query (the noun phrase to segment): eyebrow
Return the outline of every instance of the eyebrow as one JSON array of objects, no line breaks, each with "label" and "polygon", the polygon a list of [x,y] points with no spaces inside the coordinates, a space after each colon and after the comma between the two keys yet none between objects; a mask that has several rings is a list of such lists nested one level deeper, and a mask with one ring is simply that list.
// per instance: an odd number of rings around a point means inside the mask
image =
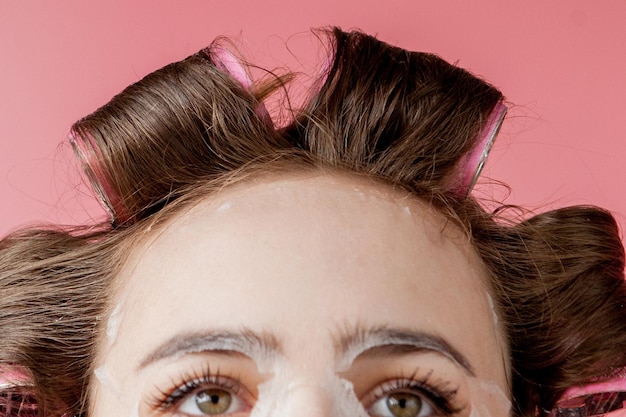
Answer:
[{"label": "eyebrow", "polygon": [[358,326],[347,331],[343,330],[335,340],[335,349],[337,353],[344,356],[351,352],[358,352],[353,359],[374,356],[393,356],[425,351],[431,351],[445,356],[460,366],[469,376],[475,376],[475,371],[467,358],[442,337],[423,331],[392,328],[386,327],[365,328]]},{"label": "eyebrow", "polygon": [[[335,353],[337,357],[345,356],[354,351],[360,352],[354,357],[381,356],[392,356],[425,351],[432,351],[444,355],[459,365],[471,376],[476,375],[468,359],[443,338],[423,331],[409,330],[384,327],[364,328],[360,326],[352,328],[338,332],[335,336]],[[246,328],[240,331],[219,330],[200,332],[194,332],[178,334],[164,342],[146,356],[140,363],[137,369],[140,370],[154,363],[164,359],[181,356],[186,354],[210,352],[228,355],[244,355],[252,359],[256,359],[260,356],[265,358],[282,356],[282,348],[276,336],[265,332],[259,333]]]},{"label": "eyebrow", "polygon": [[281,354],[281,347],[274,335],[267,333],[259,333],[246,329],[236,332],[224,330],[219,330],[204,332],[194,332],[178,334],[164,342],[146,356],[139,364],[138,371],[158,361],[165,359],[192,353],[214,352],[229,355],[235,354],[248,356],[253,359],[260,355],[264,357],[271,357]]}]

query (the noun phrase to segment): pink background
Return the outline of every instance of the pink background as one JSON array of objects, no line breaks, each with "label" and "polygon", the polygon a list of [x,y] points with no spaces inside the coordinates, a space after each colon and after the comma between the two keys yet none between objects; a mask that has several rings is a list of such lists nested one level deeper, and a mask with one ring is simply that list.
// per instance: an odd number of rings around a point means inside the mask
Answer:
[{"label": "pink background", "polygon": [[[18,1],[0,0],[0,236],[19,225],[41,222],[79,223],[104,215],[73,171],[71,152],[67,146],[59,146],[72,122],[106,102],[111,96],[149,72],[206,46],[214,37],[222,34],[239,38],[244,52],[251,52],[254,61],[267,66],[287,65],[309,69],[318,59],[314,42],[306,34],[309,28],[334,24],[346,29],[356,27],[392,43],[411,49],[435,52],[495,83],[514,104],[485,170],[485,175],[511,185],[512,193],[505,201],[539,209],[579,203],[601,205],[613,211],[622,225],[626,225],[626,197],[622,189],[626,181],[626,119],[624,115],[626,90],[626,2],[620,1],[458,1],[323,0],[319,1],[269,0],[126,1],[40,0]],[[485,183],[475,192],[503,199],[505,190]],[[298,59],[289,54],[285,42]]]}]

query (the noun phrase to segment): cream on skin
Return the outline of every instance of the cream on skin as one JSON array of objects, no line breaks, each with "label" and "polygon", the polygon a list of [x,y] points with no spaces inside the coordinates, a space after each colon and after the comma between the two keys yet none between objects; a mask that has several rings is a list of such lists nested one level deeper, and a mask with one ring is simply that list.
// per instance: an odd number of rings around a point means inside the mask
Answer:
[{"label": "cream on skin", "polygon": [[91,407],[95,417],[124,416],[222,415],[264,417],[355,417],[367,414],[385,417],[422,417],[445,414],[464,416],[503,417],[508,414],[507,348],[490,306],[484,268],[465,236],[431,208],[407,194],[364,179],[334,174],[287,176],[242,183],[225,189],[172,218],[164,227],[155,229],[135,250],[119,277],[120,291],[115,307],[115,331],[103,336],[98,355]]}]

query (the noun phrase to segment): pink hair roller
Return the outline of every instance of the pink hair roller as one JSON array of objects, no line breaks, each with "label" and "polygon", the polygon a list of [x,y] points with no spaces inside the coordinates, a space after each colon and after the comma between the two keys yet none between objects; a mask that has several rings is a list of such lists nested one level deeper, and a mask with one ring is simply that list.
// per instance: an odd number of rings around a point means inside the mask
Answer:
[{"label": "pink hair roller", "polygon": [[0,417],[38,417],[38,406],[32,391],[32,387],[31,378],[26,370],[21,367],[4,367],[0,369]]},{"label": "pink hair roller", "polygon": [[[215,66],[231,76],[246,90],[250,90],[253,85],[253,81],[239,59],[227,49],[220,46],[209,48],[208,53]],[[261,102],[256,110],[257,116],[271,125],[272,123],[271,118],[267,109]]]},{"label": "pink hair roller", "polygon": [[252,85],[252,80],[239,60],[227,49],[220,47],[216,47],[210,49],[210,56],[216,67],[229,74],[242,85],[245,89],[249,89]]},{"label": "pink hair roller", "polygon": [[[127,209],[123,204],[122,200],[109,180],[99,163],[102,159],[100,149],[92,136],[88,134],[83,135],[71,130],[67,137],[78,158],[83,163],[83,170],[89,179],[93,189],[101,205],[108,214],[113,225],[125,222],[130,217]],[[253,84],[252,80],[239,60],[229,51],[222,47],[214,47],[204,51],[217,68],[233,77],[244,89],[249,90]],[[263,104],[259,104],[257,111],[257,116],[271,125],[271,119],[267,110]]]},{"label": "pink hair roller", "polygon": [[30,377],[26,371],[26,370],[21,367],[12,366],[10,367],[4,367],[0,368],[0,388],[1,390],[12,387],[19,386],[30,385]]},{"label": "pink hair roller", "polygon": [[485,163],[502,124],[507,111],[507,107],[502,102],[498,102],[488,117],[483,127],[480,132],[476,146],[460,160],[454,180],[448,189],[464,196],[468,195],[476,183]]},{"label": "pink hair roller", "polygon": [[550,417],[593,417],[597,416],[618,417],[626,417],[626,368],[621,373],[608,380],[568,389],[557,403],[555,407],[548,415]]},{"label": "pink hair roller", "polygon": [[99,163],[101,159],[100,149],[91,135],[87,134],[86,137],[71,130],[68,135],[68,139],[72,146],[76,155],[83,165],[83,170],[89,179],[96,195],[101,205],[109,215],[112,223],[118,221],[127,219],[127,214],[125,209],[119,196],[109,182]]}]

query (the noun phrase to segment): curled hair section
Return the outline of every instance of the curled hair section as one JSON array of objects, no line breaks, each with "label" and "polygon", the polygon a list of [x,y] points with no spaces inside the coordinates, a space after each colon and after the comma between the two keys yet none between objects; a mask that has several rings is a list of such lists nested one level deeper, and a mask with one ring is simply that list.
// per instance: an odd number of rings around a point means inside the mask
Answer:
[{"label": "curled hair section", "polygon": [[504,320],[511,350],[513,370],[513,395],[520,415],[528,416],[550,411],[566,389],[604,379],[610,379],[614,371],[626,365],[626,287],[624,280],[624,251],[615,219],[606,211],[596,207],[574,206],[542,213],[511,227],[503,227],[495,223],[474,225],[473,232],[478,249],[492,274],[496,276],[492,281]]},{"label": "curled hair section", "polygon": [[101,317],[106,312],[107,296],[113,277],[121,263],[113,244],[115,238],[103,239],[102,233],[83,230],[80,236],[58,229],[47,228],[19,231],[0,240],[0,325],[5,335],[0,341],[0,376],[5,382],[0,390],[0,399],[8,416],[15,417],[80,415],[87,400],[89,382]]},{"label": "curled hair section", "polygon": [[169,201],[176,199],[185,188],[202,180],[209,180],[222,172],[234,170],[260,157],[285,147],[266,117],[259,117],[261,103],[246,89],[250,86],[244,69],[234,61],[234,56],[217,44],[178,62],[168,65],[127,88],[94,113],[78,121],[72,128],[71,139],[84,164],[88,176],[117,225],[129,224],[156,211]]},{"label": "curled hair section", "polygon": [[251,163],[301,152],[326,167],[358,170],[426,188],[467,193],[505,114],[501,92],[462,69],[451,65],[435,55],[408,51],[388,45],[370,36],[358,32],[346,33],[336,28],[327,33],[332,47],[332,58],[319,89],[301,109],[294,111],[293,122],[278,131],[274,129],[263,104],[252,92],[254,84],[243,66],[234,55],[218,43],[194,55],[156,71],[125,90],[100,109],[74,124],[70,138],[96,191],[116,225],[129,224],[155,212],[195,184],[213,179]]},{"label": "curled hair section", "polygon": [[450,64],[433,54],[409,51],[386,44],[371,36],[358,32],[345,33],[336,27],[330,34],[334,56],[320,89],[307,103],[284,133],[296,146],[309,152],[326,164],[385,177],[397,182],[446,192],[461,182],[459,168],[463,157],[474,150],[481,140],[481,131],[488,123],[490,115],[498,108],[496,120],[490,123],[496,132],[503,115],[502,107],[498,107],[504,97],[497,89],[466,71]]}]

